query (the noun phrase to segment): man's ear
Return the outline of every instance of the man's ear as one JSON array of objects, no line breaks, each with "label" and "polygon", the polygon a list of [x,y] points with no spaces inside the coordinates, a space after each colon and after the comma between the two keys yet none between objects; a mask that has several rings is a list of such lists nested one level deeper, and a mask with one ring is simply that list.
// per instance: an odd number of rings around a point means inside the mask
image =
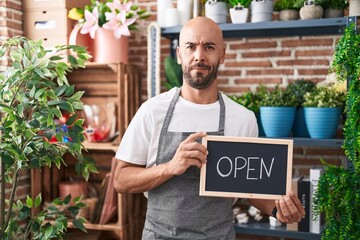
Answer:
[{"label": "man's ear", "polygon": [[177,62],[180,66],[182,63],[182,61],[180,53],[180,49],[181,48],[177,47],[177,52],[176,50],[177,56]]},{"label": "man's ear", "polygon": [[224,47],[221,54],[220,59],[220,64],[223,64],[225,60],[225,47]]}]

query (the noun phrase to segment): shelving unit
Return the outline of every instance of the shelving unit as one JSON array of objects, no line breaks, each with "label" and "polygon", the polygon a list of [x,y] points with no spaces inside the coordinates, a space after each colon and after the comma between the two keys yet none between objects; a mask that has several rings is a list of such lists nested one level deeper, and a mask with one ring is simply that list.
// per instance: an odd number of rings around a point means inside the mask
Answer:
[{"label": "shelving unit", "polygon": [[[345,17],[341,18],[333,18],[306,20],[278,21],[237,24],[219,24],[220,28],[222,29],[224,38],[263,37],[261,38],[272,37],[299,36],[318,35],[338,35],[343,33],[346,27],[347,27],[352,23],[357,23],[357,17]],[[286,237],[297,239],[320,239],[322,235],[307,232],[291,231],[287,231],[285,225],[281,227],[275,228],[271,227],[269,223],[250,223],[248,224],[235,224],[234,227],[237,233],[263,236]],[[294,138],[294,146],[301,147],[329,147],[340,148],[343,144],[343,139],[322,139],[300,138]],[[162,36],[172,40],[170,48],[174,55],[174,50],[173,46],[176,45],[178,40],[180,31],[182,26],[175,26],[177,27],[162,28],[161,35]],[[157,79],[152,79],[153,84]],[[151,61],[156,61],[156,59],[151,59]]]},{"label": "shelving unit", "polygon": [[[140,81],[137,70],[132,65],[119,63],[102,64],[92,63],[88,63],[84,69],[77,69],[66,75],[70,84],[75,86],[75,91],[85,91],[82,100],[84,104],[94,104],[98,105],[108,102],[113,102],[116,107],[116,130],[119,131],[119,138],[110,143],[84,142],[84,155],[90,156],[95,160],[99,173],[97,174],[90,174],[89,183],[93,189],[100,190],[102,181],[111,168],[112,160],[117,150],[120,140],[137,109],[140,105]],[[104,231],[108,231],[122,240],[131,239],[140,239],[143,225],[144,224],[146,203],[143,194],[117,194],[117,217],[107,224],[96,224],[88,222],[84,224],[85,228],[89,230]],[[33,171],[31,176],[32,186],[32,196],[36,196],[41,192],[44,201],[50,202],[59,196],[59,191],[58,186],[61,181],[67,181],[71,178],[75,179],[80,178],[75,174],[74,165],[77,160],[68,154],[65,158],[68,167],[62,167],[60,170],[55,167],[50,169],[45,168],[41,171]],[[74,228],[70,221],[67,227]]]},{"label": "shelving unit", "polygon": [[[223,31],[224,38],[260,37],[269,37],[292,36],[321,35],[333,35],[342,34],[347,26],[351,23],[356,21],[356,17],[345,17],[341,18],[330,18],[322,19],[300,20],[279,21],[275,21],[252,23],[234,24],[230,23],[218,24]],[[182,26],[176,26],[174,27],[162,28],[162,36],[171,39],[178,39],[180,30]]]}]

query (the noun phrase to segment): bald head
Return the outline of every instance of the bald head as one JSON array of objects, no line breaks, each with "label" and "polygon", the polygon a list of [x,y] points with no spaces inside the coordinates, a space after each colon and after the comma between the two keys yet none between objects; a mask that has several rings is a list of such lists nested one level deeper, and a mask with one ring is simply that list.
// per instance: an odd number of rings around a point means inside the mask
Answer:
[{"label": "bald head", "polygon": [[[180,33],[180,45],[181,45],[190,40],[194,42],[194,40],[202,39],[208,41],[216,42],[217,44],[221,44],[221,47],[223,47],[223,36],[222,31],[216,23],[212,20],[206,17],[197,17],[188,21],[183,27]],[[188,39],[191,38],[193,39]]]}]

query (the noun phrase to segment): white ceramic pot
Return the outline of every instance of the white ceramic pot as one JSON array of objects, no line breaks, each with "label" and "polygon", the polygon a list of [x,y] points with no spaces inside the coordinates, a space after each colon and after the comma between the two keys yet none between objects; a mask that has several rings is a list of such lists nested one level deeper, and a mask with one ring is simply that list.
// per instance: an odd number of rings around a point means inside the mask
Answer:
[{"label": "white ceramic pot", "polygon": [[316,5],[315,5],[314,1],[305,1],[304,4],[304,8],[303,6],[300,10],[300,17],[302,20],[315,19],[320,19],[323,15],[323,10],[322,6]]},{"label": "white ceramic pot", "polygon": [[234,7],[229,9],[230,15],[230,16],[232,23],[246,23],[247,21],[249,10],[249,9],[242,6],[234,6]]},{"label": "white ceramic pot", "polygon": [[208,0],[205,4],[205,16],[213,20],[214,22],[219,23],[226,23],[227,21],[228,12],[227,5],[225,2],[219,2],[215,0]]},{"label": "white ceramic pot", "polygon": [[360,0],[350,0],[349,5],[349,16],[360,16]]},{"label": "white ceramic pot", "polygon": [[253,0],[251,3],[251,22],[259,22],[270,21],[272,20],[273,6],[273,1],[271,0]]},{"label": "white ceramic pot", "polygon": [[157,23],[158,23],[160,27],[165,27],[166,21],[166,17],[165,15],[166,9],[171,8],[173,7],[172,2],[172,0],[157,0]]},{"label": "white ceramic pot", "polygon": [[180,0],[182,1],[178,1],[177,6],[178,12],[179,10],[180,18],[180,24],[183,25],[188,21],[191,19],[192,15],[192,0]]}]

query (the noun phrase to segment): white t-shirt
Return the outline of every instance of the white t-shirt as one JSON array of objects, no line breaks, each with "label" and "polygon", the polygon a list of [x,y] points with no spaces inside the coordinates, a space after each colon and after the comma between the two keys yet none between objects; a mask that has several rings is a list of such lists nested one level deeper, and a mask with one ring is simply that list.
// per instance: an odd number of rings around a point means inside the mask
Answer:
[{"label": "white t-shirt", "polygon": [[[122,139],[118,150],[115,157],[118,159],[131,163],[150,167],[155,165],[160,134],[161,129],[170,103],[177,89],[174,88],[169,91],[156,96],[143,103],[135,115],[128,127]],[[218,131],[219,126],[220,106],[219,102],[208,104],[197,104],[190,102],[179,96],[168,130],[174,132],[197,132],[201,131],[208,132]],[[230,99],[224,94],[222,94],[225,106],[225,136],[258,137],[258,128],[256,118],[253,112]]]}]

